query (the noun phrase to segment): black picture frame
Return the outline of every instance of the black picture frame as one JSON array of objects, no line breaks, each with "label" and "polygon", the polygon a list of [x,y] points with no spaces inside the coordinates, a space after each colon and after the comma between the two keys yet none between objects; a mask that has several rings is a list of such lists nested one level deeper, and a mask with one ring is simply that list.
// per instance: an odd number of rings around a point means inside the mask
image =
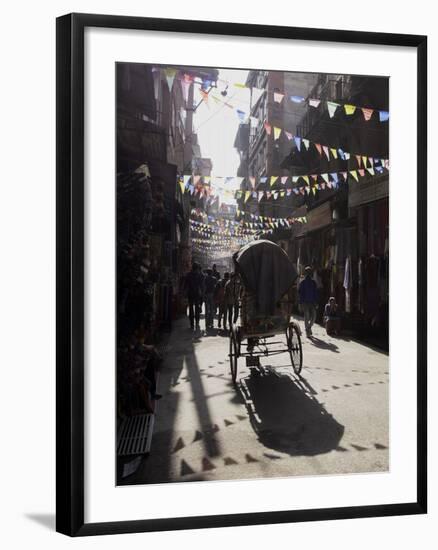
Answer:
[{"label": "black picture frame", "polygon": [[[422,514],[427,512],[427,418],[426,413],[427,391],[427,316],[426,312],[427,296],[427,201],[427,40],[425,36],[213,22],[86,14],[73,13],[57,18],[57,60],[57,100],[56,104],[57,126],[57,332],[56,336],[57,350],[57,419],[56,530],[70,536],[77,536],[264,524],[414,514]],[[417,239],[418,310],[417,317],[417,416],[418,420],[417,451],[417,497],[415,502],[366,506],[205,516],[97,523],[84,523],[84,199],[84,31],[86,27],[97,27],[268,38],[366,44],[415,48],[417,53]]]}]

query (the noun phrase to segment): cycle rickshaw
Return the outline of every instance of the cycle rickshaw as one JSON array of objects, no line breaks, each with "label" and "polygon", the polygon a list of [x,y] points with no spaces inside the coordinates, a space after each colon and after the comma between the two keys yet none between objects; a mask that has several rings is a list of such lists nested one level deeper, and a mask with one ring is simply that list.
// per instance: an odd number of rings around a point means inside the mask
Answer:
[{"label": "cycle rickshaw", "polygon": [[[297,277],[297,273],[286,252],[277,244],[267,240],[256,240],[243,247],[233,255],[235,271],[241,282],[239,301],[240,313],[240,324],[234,324],[231,329],[229,339],[229,356],[232,379],[236,383],[239,357],[245,357],[247,366],[260,366],[260,358],[288,352],[293,370],[297,375],[301,372],[303,361],[301,338],[301,332],[298,324],[291,319],[291,307],[290,292]],[[246,352],[243,342],[247,339]],[[284,335],[284,340],[279,338]]]}]

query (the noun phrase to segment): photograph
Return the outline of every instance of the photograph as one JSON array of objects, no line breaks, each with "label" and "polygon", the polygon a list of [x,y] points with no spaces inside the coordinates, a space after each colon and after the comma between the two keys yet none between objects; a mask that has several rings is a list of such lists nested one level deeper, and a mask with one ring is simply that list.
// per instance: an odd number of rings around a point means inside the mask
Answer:
[{"label": "photograph", "polygon": [[116,162],[114,178],[116,201],[116,439],[115,485],[131,485],[364,474],[390,471],[389,414],[389,268],[389,77],[379,75],[288,72],[255,67],[235,68],[116,62]]}]

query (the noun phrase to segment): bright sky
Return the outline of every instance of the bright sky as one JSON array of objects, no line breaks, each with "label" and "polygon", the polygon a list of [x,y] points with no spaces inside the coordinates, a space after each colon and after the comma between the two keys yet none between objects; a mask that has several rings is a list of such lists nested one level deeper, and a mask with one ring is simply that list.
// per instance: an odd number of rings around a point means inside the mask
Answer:
[{"label": "bright sky", "polygon": [[[223,101],[227,100],[235,107],[233,110],[222,103],[217,103],[210,96],[207,106],[205,102],[199,106],[194,117],[194,127],[197,134],[202,156],[211,159],[213,164],[212,175],[217,176],[236,176],[239,163],[239,155],[233,146],[240,120],[235,109],[239,109],[249,114],[250,89],[234,87],[234,83],[245,83],[248,71],[241,70],[219,69],[219,79],[229,82],[227,97],[220,96],[220,92],[224,90],[227,85],[223,82],[218,81],[218,90],[214,91]],[[195,99],[198,103],[201,99],[199,86],[195,86]]]}]

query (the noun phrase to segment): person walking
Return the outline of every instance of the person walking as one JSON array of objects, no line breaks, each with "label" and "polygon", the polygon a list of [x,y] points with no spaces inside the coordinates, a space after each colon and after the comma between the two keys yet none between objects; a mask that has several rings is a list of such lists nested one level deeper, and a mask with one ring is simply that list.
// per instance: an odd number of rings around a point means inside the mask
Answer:
[{"label": "person walking", "polygon": [[[220,274],[217,268],[216,264],[213,264],[212,269],[212,273],[213,277],[215,277],[217,281],[218,284],[221,279]],[[214,315],[216,315],[218,311],[218,305],[216,300],[215,298],[214,311]]]},{"label": "person walking", "polygon": [[212,274],[217,280],[218,282],[220,279],[220,273],[218,272],[216,264],[213,264],[212,269]]},{"label": "person walking", "polygon": [[215,298],[218,308],[218,328],[220,328],[223,320],[223,327],[226,331],[227,319],[227,306],[225,298],[225,286],[229,279],[229,272],[224,272],[224,278],[219,281],[216,287],[216,291]]},{"label": "person walking", "polygon": [[316,319],[317,306],[318,302],[318,291],[316,283],[312,277],[312,268],[308,265],[305,269],[305,279],[300,283],[298,291],[299,291],[299,302],[302,308],[304,316],[304,321],[306,334],[309,338],[312,334],[312,327]]},{"label": "person walking", "polygon": [[198,264],[195,261],[192,265],[192,270],[186,275],[185,287],[189,304],[189,316],[191,329],[193,329],[196,322],[196,328],[199,329],[200,316],[205,286],[204,277]]},{"label": "person walking", "polygon": [[240,286],[240,282],[237,273],[233,272],[230,277],[225,286],[225,299],[228,315],[229,327],[231,331],[231,329],[233,324],[237,322],[239,311]]},{"label": "person walking", "polygon": [[214,298],[217,281],[216,277],[214,277],[211,269],[207,269],[206,272],[204,289],[205,295],[205,310],[206,328],[209,329],[213,328],[214,317],[215,311],[215,302]]}]

